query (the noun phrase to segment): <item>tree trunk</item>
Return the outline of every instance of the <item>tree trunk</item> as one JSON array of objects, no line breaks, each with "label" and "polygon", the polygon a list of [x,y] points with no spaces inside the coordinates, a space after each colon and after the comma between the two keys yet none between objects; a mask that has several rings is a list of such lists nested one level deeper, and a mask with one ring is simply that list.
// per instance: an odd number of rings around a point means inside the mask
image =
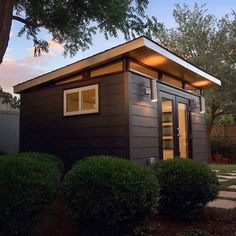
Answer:
[{"label": "tree trunk", "polygon": [[13,0],[0,0],[0,64],[2,63],[4,55],[8,46],[9,39],[12,21],[13,5]]},{"label": "tree trunk", "polygon": [[211,163],[212,159],[211,152],[211,134],[214,123],[216,117],[216,113],[217,109],[213,102],[211,106],[210,116],[209,120],[207,124],[207,128],[208,142],[208,163]]}]

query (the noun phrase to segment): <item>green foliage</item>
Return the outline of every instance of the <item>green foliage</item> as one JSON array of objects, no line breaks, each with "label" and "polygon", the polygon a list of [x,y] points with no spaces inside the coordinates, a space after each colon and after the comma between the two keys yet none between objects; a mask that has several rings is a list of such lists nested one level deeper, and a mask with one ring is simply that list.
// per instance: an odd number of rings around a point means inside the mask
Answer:
[{"label": "green foliage", "polygon": [[160,205],[159,209],[162,214],[168,215],[179,219],[184,218],[191,218],[196,216],[199,212],[208,202],[213,200],[217,197],[219,185],[216,175],[205,165],[195,161],[186,159],[178,158],[172,159],[174,160],[161,161],[155,164],[152,168],[156,177],[159,182],[160,188]]},{"label": "green foliage", "polygon": [[218,20],[214,15],[212,15],[207,13],[206,5],[200,6],[196,2],[192,10],[186,4],[182,5],[177,4],[174,10],[173,15],[176,21],[177,27],[172,29],[168,29],[164,27],[161,33],[156,35],[156,38],[160,43],[202,69],[213,75],[222,81],[222,88],[206,89],[204,91],[206,99],[206,112],[210,132],[212,125],[216,120],[218,123],[226,121],[233,122],[236,118],[236,105],[235,101],[236,97],[236,90],[234,89],[236,73],[236,66],[235,62],[236,52],[236,12],[234,11]]},{"label": "green foliage", "polygon": [[[145,35],[150,36],[153,32],[157,32],[160,26],[154,17],[149,18],[145,13],[149,0],[108,0],[86,1],[63,0],[59,1],[53,0],[40,1],[30,0],[31,1],[16,0],[14,6],[17,17],[12,18],[25,24],[19,33],[20,36],[26,33],[27,37],[33,39],[35,44],[35,54],[38,55],[43,51],[48,51],[48,46],[45,41],[37,39],[41,28],[45,28],[52,36],[52,40],[64,45],[64,54],[75,55],[79,49],[85,50],[91,45],[93,36],[98,32],[104,34],[105,38],[113,37],[117,37],[119,32],[123,34],[126,39],[133,38],[137,35]],[[20,19],[18,17],[23,15],[25,17]]]},{"label": "green foliage", "polygon": [[45,208],[50,203],[57,192],[60,180],[60,172],[59,165],[54,157],[46,154],[23,153],[17,156],[4,155],[0,157],[0,222],[1,227],[0,235],[26,235],[32,222],[37,218],[41,210]]},{"label": "green foliage", "polygon": [[15,96],[14,97],[11,93],[5,92],[3,91],[1,87],[0,88],[0,97],[4,98],[3,99],[2,104],[11,104],[9,105],[13,108],[20,108],[20,99]]},{"label": "green foliage", "polygon": [[89,230],[93,230],[93,236],[96,232],[99,235],[105,234],[106,235],[118,234],[123,235],[128,231],[132,230],[135,226],[155,213],[158,205],[159,190],[157,182],[154,175],[149,171],[141,169],[137,166],[127,160],[105,156],[99,156],[97,157],[90,157],[75,164],[71,171],[66,175],[64,184],[65,190],[65,197],[69,204],[70,209],[75,220],[79,220],[80,224]]}]

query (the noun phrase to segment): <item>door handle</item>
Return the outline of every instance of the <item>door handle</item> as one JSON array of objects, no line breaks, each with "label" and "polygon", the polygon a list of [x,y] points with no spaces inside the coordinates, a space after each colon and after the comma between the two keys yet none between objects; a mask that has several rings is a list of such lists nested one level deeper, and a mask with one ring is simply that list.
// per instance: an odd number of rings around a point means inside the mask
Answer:
[{"label": "door handle", "polygon": [[177,128],[177,137],[179,137],[180,139],[181,136],[179,132],[179,128]]}]

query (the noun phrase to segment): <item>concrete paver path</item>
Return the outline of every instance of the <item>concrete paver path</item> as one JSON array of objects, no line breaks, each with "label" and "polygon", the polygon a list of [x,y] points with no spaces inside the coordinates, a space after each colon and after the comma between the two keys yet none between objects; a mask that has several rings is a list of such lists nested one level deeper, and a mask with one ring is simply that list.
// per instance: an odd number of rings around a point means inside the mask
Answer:
[{"label": "concrete paver path", "polygon": [[218,179],[219,182],[224,182],[228,181],[228,179]]},{"label": "concrete paver path", "polygon": [[232,176],[222,175],[218,175],[218,178],[229,179],[236,179],[236,176]]},{"label": "concrete paver path", "polygon": [[224,191],[220,191],[218,196],[221,197],[227,198],[231,198],[236,199],[236,192]]},{"label": "concrete paver path", "polygon": [[232,209],[236,207],[236,202],[234,201],[221,199],[217,199],[213,201],[209,203],[208,202],[208,207],[224,208],[225,209]]},{"label": "concrete paver path", "polygon": [[232,185],[227,188],[233,189],[236,189],[236,185]]}]

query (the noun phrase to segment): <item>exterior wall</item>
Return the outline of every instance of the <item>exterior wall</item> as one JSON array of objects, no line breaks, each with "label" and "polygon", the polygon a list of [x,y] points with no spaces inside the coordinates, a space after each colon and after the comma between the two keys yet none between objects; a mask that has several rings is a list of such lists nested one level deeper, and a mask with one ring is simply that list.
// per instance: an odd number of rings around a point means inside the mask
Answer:
[{"label": "exterior wall", "polygon": [[[160,148],[160,114],[158,102],[151,102],[150,95],[144,95],[144,87],[150,87],[150,81],[148,78],[129,72],[117,74],[92,79],[59,85],[53,84],[26,92],[21,95],[21,110],[20,125],[21,129],[20,138],[20,151],[34,151],[51,153],[56,155],[62,159],[68,168],[77,160],[92,155],[113,155],[125,158],[130,158],[130,160],[141,166],[146,166],[148,158],[161,159]],[[94,84],[99,83],[99,113],[95,114],[73,116],[63,117],[63,90]],[[192,145],[192,158],[206,163],[208,150],[207,145],[206,125],[204,114],[201,114],[199,108],[199,96],[194,95],[172,87],[159,83],[158,86],[159,91],[167,91],[172,94],[195,101],[196,107],[191,113]]]},{"label": "exterior wall", "polygon": [[159,132],[157,102],[151,102],[150,95],[144,95],[144,87],[150,87],[150,80],[146,78],[139,75],[133,73],[129,73],[129,89],[130,97],[129,95],[130,103],[130,159],[136,163],[141,166],[147,166],[147,158],[154,157],[157,161],[159,158]]},{"label": "exterior wall", "polygon": [[[154,157],[156,160],[161,159],[160,150],[161,137],[160,136],[160,116],[161,112],[158,108],[158,102],[151,102],[150,95],[145,95],[144,90],[145,86],[150,88],[150,79],[134,73],[129,73],[129,81],[130,117],[130,159],[141,166],[146,166],[148,158]],[[200,100],[198,96],[183,91],[160,83],[158,83],[158,92],[163,91],[181,97],[186,98],[195,102],[196,108],[190,112],[190,118],[192,137],[192,158],[206,163],[208,159],[208,148],[205,115],[200,113]]]},{"label": "exterior wall", "polygon": [[[63,159],[67,167],[71,166],[75,161],[84,157],[91,155],[100,155],[98,154],[113,155],[128,158],[129,154],[128,126],[127,103],[127,97],[125,92],[124,79],[124,73],[114,75],[106,76],[99,78],[59,85],[52,85],[21,94],[21,117],[20,124],[21,128],[20,143],[20,151],[37,151],[50,153],[54,154]],[[99,83],[99,114],[94,114],[63,117],[63,90],[92,84]]]},{"label": "exterior wall", "polygon": [[0,153],[17,154],[19,150],[19,111],[1,111],[0,109]]}]

